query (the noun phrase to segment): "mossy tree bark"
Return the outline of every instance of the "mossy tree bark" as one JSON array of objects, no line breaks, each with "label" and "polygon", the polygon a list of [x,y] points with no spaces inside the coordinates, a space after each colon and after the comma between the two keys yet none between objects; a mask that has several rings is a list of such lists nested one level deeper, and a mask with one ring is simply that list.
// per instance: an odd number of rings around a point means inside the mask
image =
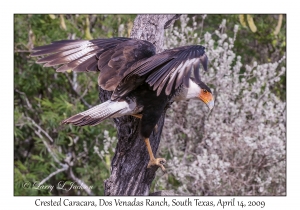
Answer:
[{"label": "mossy tree bark", "polygon": [[[138,127],[139,125],[139,119],[129,116],[113,119],[118,131],[118,141],[115,154],[112,160],[111,167],[111,175],[105,182],[105,195],[149,195],[150,187],[151,183],[155,177],[155,173],[158,168],[156,167],[146,168],[149,161],[149,157],[144,140],[139,135]],[[164,29],[170,25],[174,20],[178,18],[178,15],[138,15],[135,20],[131,33],[131,38],[146,40],[154,44],[156,48],[157,53],[163,51]],[[152,132],[150,139],[151,146],[154,154],[156,154],[160,142],[160,138],[164,124],[165,112],[158,122],[156,131]],[[110,99],[111,92],[105,91],[100,88],[99,96],[102,102]]]}]

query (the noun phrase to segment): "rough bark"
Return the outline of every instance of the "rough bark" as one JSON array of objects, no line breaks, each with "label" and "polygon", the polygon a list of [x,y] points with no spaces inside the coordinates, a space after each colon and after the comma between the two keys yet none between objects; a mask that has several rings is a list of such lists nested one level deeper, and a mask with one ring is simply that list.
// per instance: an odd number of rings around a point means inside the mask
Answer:
[{"label": "rough bark", "polygon": [[[149,161],[149,156],[143,139],[139,135],[138,129],[139,123],[139,119],[129,116],[113,119],[118,131],[118,141],[115,154],[112,160],[111,167],[111,175],[105,182],[105,195],[149,195],[149,192],[151,183],[155,177],[155,173],[158,168],[154,167],[148,169],[147,165]],[[173,20],[177,19],[179,15],[138,15],[135,20],[131,33],[131,38],[135,38],[149,41],[155,45],[157,53],[163,51],[164,32],[164,28],[169,26]],[[165,112],[158,121],[156,132],[152,132],[150,139],[151,146],[154,154],[156,154],[160,142],[160,138],[164,124]],[[110,98],[111,92],[104,91],[100,88],[100,96],[101,101],[105,101]]]}]

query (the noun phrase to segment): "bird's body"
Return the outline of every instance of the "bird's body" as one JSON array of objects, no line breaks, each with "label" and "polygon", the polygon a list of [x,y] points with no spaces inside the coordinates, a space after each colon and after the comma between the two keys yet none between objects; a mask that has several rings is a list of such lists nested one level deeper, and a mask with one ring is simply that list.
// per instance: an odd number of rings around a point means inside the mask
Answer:
[{"label": "bird's body", "polygon": [[[146,41],[124,38],[112,38],[110,39],[100,39],[88,41],[74,40],[61,41],[55,42],[50,45],[34,48],[34,52],[31,56],[37,56],[47,54],[52,54],[39,60],[38,63],[47,63],[43,66],[51,66],[63,64],[57,71],[62,72],[69,70],[78,71],[100,71],[98,82],[99,86],[105,90],[112,91],[111,99],[103,103],[88,110],[75,115],[63,121],[63,124],[72,124],[80,126],[89,125],[96,125],[108,118],[114,118],[126,115],[131,115],[141,118],[140,123],[140,134],[145,140],[149,152],[151,164],[158,165],[163,168],[158,159],[154,158],[149,142],[149,138],[165,108],[173,101],[186,100],[194,98],[200,99],[211,109],[213,106],[213,98],[210,90],[200,79],[199,73],[200,63],[207,69],[207,58],[204,51],[204,47],[198,45],[181,47],[165,51],[155,55],[155,47],[150,43]],[[192,71],[194,72],[195,79],[190,78]]]}]

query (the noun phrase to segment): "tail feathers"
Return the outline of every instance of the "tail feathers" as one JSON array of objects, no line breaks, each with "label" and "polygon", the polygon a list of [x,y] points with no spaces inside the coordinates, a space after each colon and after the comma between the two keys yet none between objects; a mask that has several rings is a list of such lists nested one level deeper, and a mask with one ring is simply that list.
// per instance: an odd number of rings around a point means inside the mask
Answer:
[{"label": "tail feathers", "polygon": [[112,117],[119,117],[126,114],[126,110],[128,106],[128,103],[124,101],[122,102],[117,102],[109,100],[105,102],[92,108],[80,113],[73,116],[63,121],[62,120],[62,124],[73,124],[77,126],[94,125],[96,125],[100,123],[106,119]]}]

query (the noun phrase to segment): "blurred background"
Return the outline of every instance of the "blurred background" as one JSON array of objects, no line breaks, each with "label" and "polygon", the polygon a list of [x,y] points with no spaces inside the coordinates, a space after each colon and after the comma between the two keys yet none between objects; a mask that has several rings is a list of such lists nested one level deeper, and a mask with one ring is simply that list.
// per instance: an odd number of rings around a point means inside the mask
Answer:
[{"label": "blurred background", "polygon": [[[215,107],[208,117],[207,108],[197,101],[174,103],[167,113],[158,155],[167,159],[167,174],[162,174],[159,170],[151,188],[152,192],[159,190],[172,190],[179,195],[286,195],[286,35],[286,16],[282,14],[249,15],[235,14],[218,15],[214,14],[199,14],[195,15],[183,15],[169,28],[165,30],[165,49],[186,45],[199,44],[205,46],[209,61],[209,70],[205,73],[201,70],[202,79],[213,91],[215,98]],[[112,121],[108,120],[94,127],[77,127],[69,125],[61,126],[60,122],[66,118],[101,103],[98,96],[97,74],[92,72],[86,73],[57,73],[53,67],[45,67],[35,63],[37,59],[29,56],[33,47],[49,44],[53,41],[68,39],[84,39],[107,38],[120,36],[129,38],[135,15],[105,15],[37,14],[29,15],[22,14],[14,16],[14,195],[104,195],[104,180],[110,176],[110,165],[117,139],[116,130]],[[65,183],[66,189],[70,189],[72,185],[92,186],[90,190],[84,189],[65,190],[61,189],[42,189],[43,186],[57,186],[60,182]],[[30,183],[32,187],[26,187],[23,183]]]}]

